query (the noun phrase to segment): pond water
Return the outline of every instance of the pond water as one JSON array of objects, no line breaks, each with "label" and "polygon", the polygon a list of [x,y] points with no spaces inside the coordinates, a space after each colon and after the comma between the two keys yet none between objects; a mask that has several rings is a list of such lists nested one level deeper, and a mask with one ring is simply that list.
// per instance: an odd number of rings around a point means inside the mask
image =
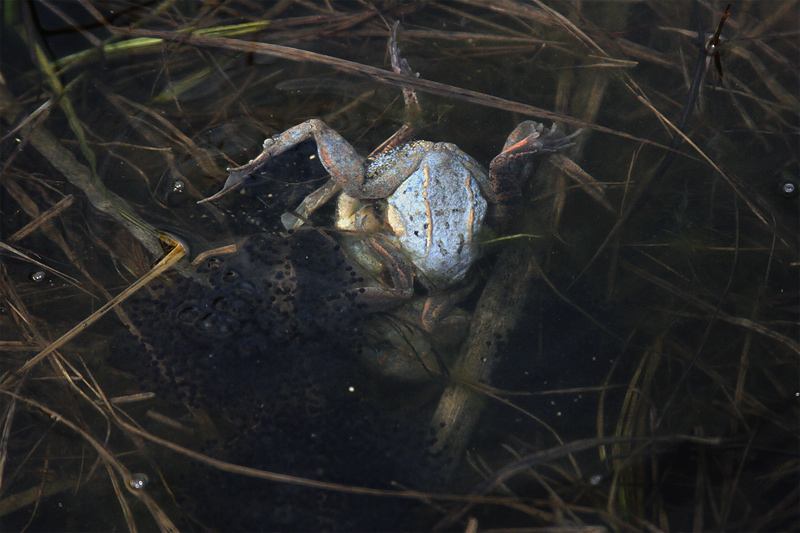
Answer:
[{"label": "pond water", "polygon": [[[4,10],[2,22],[2,119],[0,371],[0,518],[6,531],[156,529],[244,531],[504,529],[556,526],[581,530],[779,530],[797,527],[799,245],[797,11],[792,1],[733,5],[715,49],[706,45],[725,13],[725,2],[544,2],[376,2],[369,8],[345,1],[317,7],[302,3],[102,2],[23,2]],[[365,157],[399,130],[408,116],[401,89],[391,75],[387,45],[394,20],[399,20],[398,45],[413,72],[421,109],[412,137],[455,144],[487,169],[516,125],[530,119],[578,135],[573,146],[514,168],[521,189],[503,220],[490,205],[491,226],[473,236],[481,255],[463,282],[432,288],[419,272],[401,299],[396,269],[361,268],[372,232],[341,230],[335,198],[308,214],[306,224],[287,232],[280,219],[330,179],[313,141],[301,142],[256,170],[239,188],[210,202],[197,203],[221,190],[229,170],[259,155],[263,140],[312,118],[320,118]],[[171,268],[138,286],[177,241],[187,254]],[[47,346],[84,321],[88,326],[55,350]],[[98,319],[89,316],[127,289],[125,299]]]}]

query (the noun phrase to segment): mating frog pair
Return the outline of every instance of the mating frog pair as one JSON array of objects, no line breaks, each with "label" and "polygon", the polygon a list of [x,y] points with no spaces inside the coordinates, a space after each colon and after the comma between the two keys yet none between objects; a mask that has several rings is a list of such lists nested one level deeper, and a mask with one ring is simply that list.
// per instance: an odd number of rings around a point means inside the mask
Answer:
[{"label": "mating frog pair", "polygon": [[[335,226],[342,231],[341,243],[346,252],[364,271],[368,280],[360,291],[363,298],[377,309],[396,307],[413,298],[415,279],[428,293],[423,305],[413,306],[420,311],[419,324],[428,332],[433,331],[465,291],[457,288],[481,252],[476,238],[488,220],[502,221],[521,194],[519,171],[522,165],[537,155],[560,150],[571,145],[580,131],[567,135],[532,121],[522,122],[509,136],[500,154],[491,161],[488,172],[476,161],[453,144],[444,142],[416,141],[403,143],[379,153],[370,161],[359,155],[346,140],[320,120],[312,119],[264,141],[262,153],[245,165],[232,169],[223,189],[214,198],[237,187],[269,159],[309,139],[315,140],[320,161],[330,174],[331,182],[305,199],[298,208],[283,215],[282,222],[288,230],[302,225],[314,210],[338,192]],[[413,77],[406,62],[399,57],[394,26],[389,46],[394,71]],[[404,89],[407,106],[416,106],[416,96],[411,89]]]}]

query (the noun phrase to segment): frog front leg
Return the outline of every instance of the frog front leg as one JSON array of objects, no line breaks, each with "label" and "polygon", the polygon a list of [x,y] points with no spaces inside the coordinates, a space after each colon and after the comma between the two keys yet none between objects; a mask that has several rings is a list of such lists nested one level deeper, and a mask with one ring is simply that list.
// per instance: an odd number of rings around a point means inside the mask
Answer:
[{"label": "frog front leg", "polygon": [[539,154],[556,152],[574,144],[574,139],[580,134],[581,129],[567,136],[557,129],[555,124],[550,128],[546,128],[543,124],[532,121],[524,121],[517,126],[508,137],[501,153],[490,162],[489,182],[484,189],[491,202],[496,205],[496,216],[501,219],[506,216],[511,205],[521,197],[520,178],[519,174],[522,166],[534,157]]},{"label": "frog front leg", "polygon": [[[412,265],[402,253],[381,235],[359,241],[368,248],[390,278],[391,286],[383,284],[368,286],[357,289],[363,301],[374,311],[383,311],[393,309],[409,301],[414,295],[414,281],[415,271]],[[474,290],[476,283],[473,282],[457,290],[431,294],[418,300],[414,320],[425,332],[432,333],[438,330],[443,320],[450,315],[456,304],[463,300]],[[365,271],[371,271],[365,264]]]},{"label": "frog front leg", "polygon": [[336,183],[340,184],[346,190],[357,190],[364,179],[365,169],[364,160],[344,138],[319,119],[310,119],[264,141],[262,152],[254,159],[242,166],[229,169],[229,175],[221,191],[203,201],[213,200],[239,187],[247,177],[254,173],[272,158],[311,138],[315,140],[320,161]]},{"label": "frog front leg", "polygon": [[384,284],[366,286],[358,289],[367,304],[375,310],[386,310],[394,308],[411,298],[414,293],[414,273],[413,268],[403,255],[386,239],[379,235],[362,240],[364,245],[368,247],[371,253],[389,276],[391,280],[391,287]]},{"label": "frog front leg", "polygon": [[[414,294],[414,267],[381,230],[382,223],[375,213],[375,205],[371,202],[365,203],[342,192],[338,201],[336,227],[342,232],[340,237],[345,252],[353,262],[359,266],[360,271],[374,279],[356,291],[362,295],[362,299],[374,310],[378,311],[391,309],[409,299]],[[387,273],[390,280],[384,279]]]}]

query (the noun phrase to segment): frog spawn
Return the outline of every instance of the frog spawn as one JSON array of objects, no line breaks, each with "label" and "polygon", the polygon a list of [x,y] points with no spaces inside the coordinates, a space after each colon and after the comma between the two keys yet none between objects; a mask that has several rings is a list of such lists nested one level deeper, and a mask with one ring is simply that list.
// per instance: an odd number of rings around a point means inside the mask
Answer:
[{"label": "frog spawn", "polygon": [[[243,374],[230,377],[249,384],[255,393],[261,386],[250,369],[269,363],[272,369],[288,359],[306,356],[310,353],[338,358],[360,344],[359,322],[362,318],[362,306],[356,301],[359,279],[347,272],[345,260],[323,236],[308,234],[291,240],[262,235],[249,239],[235,255],[205,257],[197,267],[195,279],[181,279],[171,286],[156,286],[153,298],[140,299],[132,305],[131,316],[142,335],[142,341],[154,347],[153,360],[164,362],[164,370],[154,364],[151,373],[155,381],[163,381],[159,371],[183,378],[166,384],[172,393],[199,405],[205,403],[200,394],[183,390],[193,381],[211,382],[222,371],[230,373],[240,367]],[[206,383],[206,394],[220,400],[227,393],[223,384],[214,391],[215,383]],[[231,390],[229,400],[235,401],[241,391]],[[315,250],[326,249],[326,254],[308,253],[310,248]]]},{"label": "frog spawn", "polygon": [[[393,481],[416,487],[436,474],[435,462],[427,452],[425,416],[388,415],[373,399],[374,377],[364,373],[354,354],[362,347],[367,312],[357,295],[363,280],[349,267],[337,245],[322,234],[303,231],[287,239],[262,234],[248,240],[237,254],[205,258],[198,266],[196,280],[182,279],[171,285],[155,287],[153,298],[141,298],[131,306],[131,316],[142,335],[140,340],[127,333],[118,337],[115,364],[137,375],[148,375],[147,388],[155,382],[161,395],[184,400],[200,408],[224,408],[225,416],[236,424],[236,444],[222,452],[216,448],[205,451],[237,464],[322,480],[385,488]],[[384,500],[365,502],[354,495],[305,491],[208,470],[190,489],[198,518],[228,530],[385,529],[390,522],[404,528],[402,518],[412,503]]]}]

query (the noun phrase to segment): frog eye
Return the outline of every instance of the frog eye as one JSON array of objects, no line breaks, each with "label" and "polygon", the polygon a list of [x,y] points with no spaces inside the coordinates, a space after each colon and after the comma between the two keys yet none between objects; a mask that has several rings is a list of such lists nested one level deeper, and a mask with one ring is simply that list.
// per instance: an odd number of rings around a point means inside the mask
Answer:
[{"label": "frog eye", "polygon": [[378,233],[382,228],[382,224],[380,219],[373,206],[363,206],[356,214],[356,220],[355,227],[359,230],[368,233]]}]

